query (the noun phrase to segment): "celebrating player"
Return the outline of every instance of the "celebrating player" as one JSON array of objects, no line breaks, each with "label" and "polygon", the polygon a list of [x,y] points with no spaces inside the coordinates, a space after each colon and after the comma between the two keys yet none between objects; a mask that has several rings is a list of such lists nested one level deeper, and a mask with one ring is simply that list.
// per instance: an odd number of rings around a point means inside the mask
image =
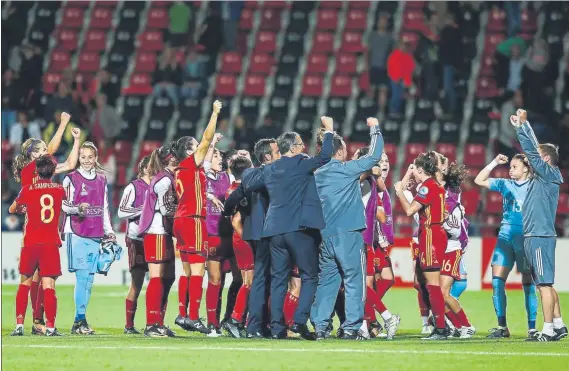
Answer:
[{"label": "celebrating player", "polygon": [[128,220],[127,236],[125,238],[125,242],[128,249],[129,269],[131,277],[131,285],[125,301],[126,321],[124,332],[126,334],[141,334],[134,326],[134,319],[137,307],[137,301],[143,285],[146,272],[148,271],[148,265],[145,259],[143,239],[138,236],[140,217],[146,193],[148,191],[151,180],[148,170],[148,165],[150,160],[150,156],[145,156],[140,162],[138,166],[138,174],[136,179],[131,182],[125,187],[120,203],[118,213],[119,218]]},{"label": "celebrating player", "polygon": [[496,166],[506,164],[509,159],[505,156],[500,154],[480,172],[475,179],[475,183],[492,191],[499,192],[503,198],[503,216],[492,260],[492,273],[493,303],[498,322],[498,327],[491,330],[491,334],[487,338],[502,338],[510,336],[506,318],[506,299],[505,286],[507,278],[515,263],[518,271],[522,274],[522,279],[528,323],[528,337],[533,336],[537,331],[535,327],[538,306],[535,286],[532,281],[529,264],[524,251],[524,242],[522,216],[523,206],[527,193],[532,170],[526,156],[522,154],[515,155],[510,162],[510,179],[494,178],[489,178],[491,172]]},{"label": "celebrating player", "polygon": [[66,192],[67,200],[63,202],[63,210],[66,214],[64,230],[68,259],[68,271],[76,274],[75,297],[75,319],[70,333],[86,335],[94,334],[86,319],[86,313],[90,298],[98,261],[101,238],[116,239],[110,220],[107,191],[107,180],[101,172],[105,169],[98,163],[98,150],[92,142],[86,142],[81,145],[79,156],[79,168],[67,175],[63,181],[63,186]]},{"label": "celebrating player", "polygon": [[426,339],[433,340],[442,340],[446,338],[444,310],[445,306],[444,298],[440,286],[440,272],[448,240],[446,233],[443,227],[445,207],[445,194],[444,189],[434,178],[438,170],[438,156],[434,151],[422,154],[414,160],[413,175],[416,182],[422,183],[420,188],[412,203],[408,202],[403,192],[406,187],[402,182],[398,182],[395,187],[404,211],[409,217],[418,212],[420,221],[419,230],[419,246],[418,257],[419,261],[416,265],[418,279],[425,284],[432,311],[435,317],[436,327]]},{"label": "celebrating player", "polygon": [[[175,186],[179,201],[179,205],[175,215],[174,226],[174,234],[177,239],[177,248],[179,249],[185,277],[188,277],[189,297],[189,312],[186,318],[179,316],[175,322],[182,327],[209,335],[210,331],[199,319],[199,311],[203,290],[202,285],[205,272],[205,266],[207,250],[206,237],[207,239],[206,216],[206,177],[203,164],[206,155],[214,138],[218,115],[222,107],[221,102],[215,101],[213,105],[213,112],[200,143],[191,137],[181,137],[175,144],[175,155],[179,162],[176,172]],[[179,292],[180,302],[185,299],[185,294]]]},{"label": "celebrating player", "polygon": [[[57,299],[55,291],[55,279],[61,275],[59,248],[61,244],[58,225],[61,212],[61,206],[65,197],[65,192],[62,186],[51,181],[57,165],[51,155],[44,155],[34,161],[38,179],[33,183],[23,187],[16,201],[17,208],[26,207],[26,222],[24,229],[23,247],[21,251],[19,269],[22,279],[21,286],[29,288],[35,272],[39,269],[42,279],[42,285],[44,292],[44,303],[46,319],[45,336],[62,336],[55,327],[55,321],[57,309]],[[28,297],[28,291],[19,289],[16,298],[17,325],[11,336],[22,336],[24,332],[23,326]]]}]

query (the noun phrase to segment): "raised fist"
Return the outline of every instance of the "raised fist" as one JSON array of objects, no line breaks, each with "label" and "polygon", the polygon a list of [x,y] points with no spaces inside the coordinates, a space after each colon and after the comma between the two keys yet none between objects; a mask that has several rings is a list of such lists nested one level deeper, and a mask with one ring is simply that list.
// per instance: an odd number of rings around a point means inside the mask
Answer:
[{"label": "raised fist", "polygon": [[222,103],[218,100],[216,100],[213,104],[213,112],[218,115],[222,107]]},{"label": "raised fist", "polygon": [[502,165],[507,163],[508,161],[508,157],[504,155],[500,154],[497,156],[496,156],[495,160],[498,164]]},{"label": "raised fist", "polygon": [[331,117],[323,116],[321,118],[322,125],[326,131],[333,131],[333,120]]},{"label": "raised fist", "polygon": [[366,122],[368,127],[377,126],[379,125],[379,122],[377,118],[371,117],[369,118],[368,118]]},{"label": "raised fist", "polygon": [[74,139],[79,139],[81,134],[81,130],[78,128],[73,128],[71,132]]},{"label": "raised fist", "polygon": [[67,124],[70,120],[70,114],[66,112],[62,112],[60,118],[60,123],[63,124]]},{"label": "raised fist", "polygon": [[517,116],[519,120],[518,120],[520,125],[525,123],[527,120],[527,113],[526,111],[522,109],[518,109],[516,113]]}]

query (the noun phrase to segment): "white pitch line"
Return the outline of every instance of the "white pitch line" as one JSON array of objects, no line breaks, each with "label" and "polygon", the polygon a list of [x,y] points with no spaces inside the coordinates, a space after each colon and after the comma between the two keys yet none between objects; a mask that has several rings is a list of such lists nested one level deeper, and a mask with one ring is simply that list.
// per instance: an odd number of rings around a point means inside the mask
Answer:
[{"label": "white pitch line", "polygon": [[117,350],[121,351],[126,349],[135,350],[157,350],[180,351],[224,351],[264,352],[321,353],[337,353],[390,354],[415,354],[422,355],[439,354],[451,355],[455,354],[466,355],[503,356],[531,356],[554,357],[569,357],[569,353],[522,352],[496,352],[474,351],[455,351],[433,350],[400,350],[378,349],[357,349],[335,348],[328,349],[296,348],[263,348],[253,347],[249,348],[213,346],[189,347],[159,346],[130,346],[120,345],[120,347],[112,346],[102,346],[88,345],[84,346],[74,345],[58,345],[53,343],[48,345],[22,345],[2,344],[2,348],[34,348],[65,349],[88,349]]}]

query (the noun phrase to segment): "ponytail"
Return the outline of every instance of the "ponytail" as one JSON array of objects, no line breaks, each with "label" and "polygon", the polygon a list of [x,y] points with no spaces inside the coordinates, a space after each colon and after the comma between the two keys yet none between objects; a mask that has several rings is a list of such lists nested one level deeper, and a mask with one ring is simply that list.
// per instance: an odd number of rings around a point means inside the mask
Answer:
[{"label": "ponytail", "polygon": [[38,147],[42,142],[42,140],[30,138],[24,142],[21,147],[21,153],[16,156],[13,161],[12,168],[13,176],[17,182],[21,182],[21,173],[22,169],[32,161],[32,153],[38,151]]},{"label": "ponytail", "polygon": [[163,171],[170,163],[173,157],[171,144],[160,147],[153,151],[150,156],[148,166],[148,173],[151,178],[157,174]]},{"label": "ponytail", "polygon": [[99,163],[98,158],[98,150],[94,143],[89,141],[86,141],[81,145],[80,150],[83,149],[88,149],[92,150],[97,158],[97,160],[95,164],[95,171],[101,173],[106,171],[106,169]]},{"label": "ponytail", "polygon": [[138,166],[138,171],[137,178],[140,179],[144,176],[144,169],[147,168],[148,165],[150,161],[150,156],[148,155],[143,157]]}]

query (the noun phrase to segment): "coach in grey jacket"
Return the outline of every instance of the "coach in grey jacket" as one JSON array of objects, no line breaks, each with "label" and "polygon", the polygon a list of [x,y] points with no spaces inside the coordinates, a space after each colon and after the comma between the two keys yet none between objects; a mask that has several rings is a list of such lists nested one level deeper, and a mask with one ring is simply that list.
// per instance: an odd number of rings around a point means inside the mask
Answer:
[{"label": "coach in grey jacket", "polygon": [[322,242],[319,259],[320,275],[314,302],[311,311],[311,318],[315,324],[317,341],[326,337],[326,331],[342,280],[344,281],[346,304],[346,320],[343,324],[344,337],[354,339],[359,337],[358,331],[362,326],[364,313],[365,291],[365,276],[366,260],[365,247],[361,231],[366,228],[366,224],[359,180],[361,175],[378,163],[383,151],[384,145],[377,118],[368,118],[367,123],[371,131],[371,141],[369,154],[356,160],[345,162],[347,155],[346,145],[340,136],[335,135],[333,142],[334,147],[331,161],[315,171],[316,186],[322,206],[326,227],[321,230]]},{"label": "coach in grey jacket", "polygon": [[539,144],[527,119],[527,112],[519,108],[516,115],[510,118],[512,125],[515,127],[520,144],[532,167],[535,175],[529,180],[528,192],[524,204],[523,216],[524,246],[526,257],[529,261],[533,279],[540,293],[544,317],[544,324],[543,331],[535,336],[526,340],[531,341],[551,341],[558,340],[567,335],[568,331],[562,320],[560,308],[559,297],[553,286],[555,273],[555,256],[556,240],[555,219],[559,198],[559,190],[563,180],[557,164],[558,158],[558,152],[557,147],[549,143]]}]

